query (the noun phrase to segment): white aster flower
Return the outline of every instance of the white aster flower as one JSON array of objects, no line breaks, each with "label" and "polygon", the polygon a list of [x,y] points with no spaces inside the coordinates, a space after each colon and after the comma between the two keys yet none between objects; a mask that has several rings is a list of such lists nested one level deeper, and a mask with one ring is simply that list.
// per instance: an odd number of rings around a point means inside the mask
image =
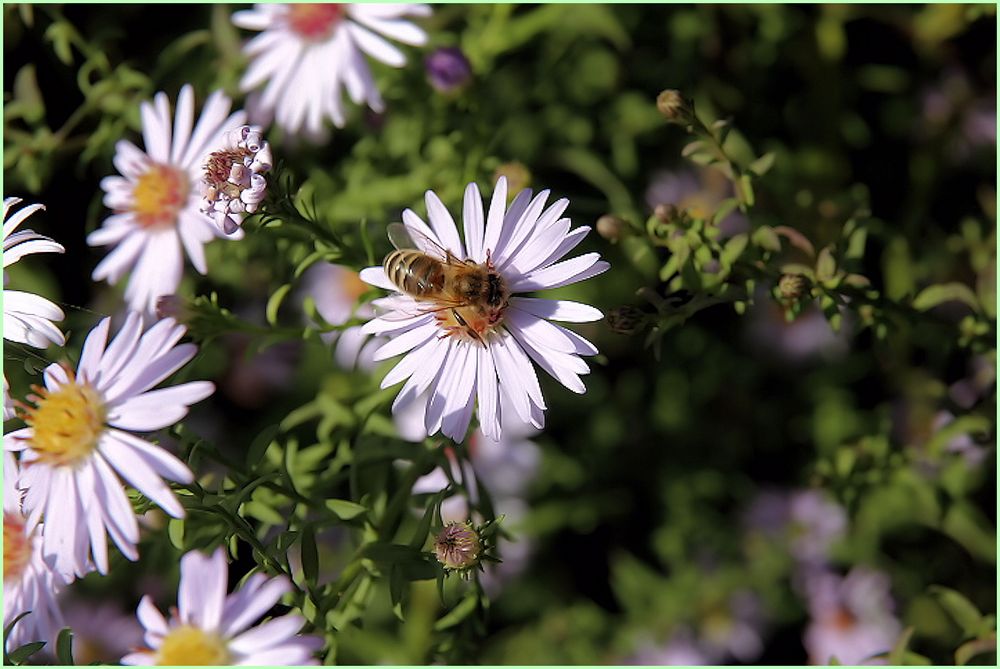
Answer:
[{"label": "white aster flower", "polygon": [[[360,318],[370,318],[375,315],[369,304],[358,304],[359,298],[371,288],[361,280],[357,272],[343,266],[320,261],[308,269],[303,276],[303,296],[313,297],[317,311],[324,321],[332,325],[343,325],[354,315]],[[356,366],[369,371],[374,365],[372,357],[379,342],[364,333],[361,325],[347,328],[340,332],[324,333],[321,337],[328,343],[335,343],[334,357],[340,368],[351,369]]]},{"label": "white aster flower", "polygon": [[66,582],[47,564],[42,555],[42,525],[31,526],[22,510],[22,492],[18,487],[20,472],[15,457],[10,453],[4,453],[3,543],[4,547],[3,602],[5,629],[19,615],[30,611],[14,625],[9,637],[5,639],[5,648],[10,651],[30,642],[40,641],[51,642],[62,626],[62,620],[56,596]]},{"label": "white aster flower", "polygon": [[88,572],[92,558],[101,574],[108,572],[107,534],[128,559],[137,560],[138,522],[121,482],[122,478],[174,517],[183,517],[184,510],[163,478],[186,483],[192,480],[191,470],[176,457],[133,433],[154,431],[173,425],[187,414],[188,406],[209,396],[215,388],[209,381],[196,381],[161,389],[152,389],[188,362],[197,353],[194,344],[177,344],[186,329],[171,319],[163,319],[143,333],[142,317],[132,312],[117,335],[106,347],[111,319],[103,319],[85,340],[77,372],[55,363],[44,370],[45,388],[37,388],[37,395],[28,396],[35,406],[24,406],[23,417],[28,426],[4,436],[4,450],[23,452],[21,486],[26,489],[24,504],[32,522],[43,516],[46,526],[43,541],[44,554],[68,578]]},{"label": "white aster flower", "polygon": [[346,123],[341,91],[344,87],[354,104],[366,104],[378,113],[384,110],[384,104],[366,61],[365,55],[393,67],[402,67],[406,61],[404,54],[385,37],[416,47],[426,43],[426,33],[405,17],[431,15],[430,7],[420,4],[257,4],[254,9],[235,12],[231,20],[240,28],[263,32],[249,41],[243,51],[252,60],[241,81],[241,90],[248,92],[264,86],[262,93],[248,98],[248,107],[255,122],[266,125],[273,119],[289,134],[298,134],[303,127],[309,135],[320,136],[325,119],[331,119],[338,128]]},{"label": "white aster flower", "polygon": [[318,664],[312,655],[323,644],[319,638],[297,634],[306,620],[300,615],[290,614],[274,618],[256,627],[250,626],[270,610],[291,586],[285,577],[270,578],[260,573],[252,575],[237,592],[227,595],[228,567],[223,549],[219,548],[211,557],[192,551],[182,558],[176,610],[168,621],[146,595],[142,598],[137,611],[138,619],[145,629],[145,642],[150,649],[132,653],[122,658],[122,663],[132,665],[263,665],[296,666]]},{"label": "white aster flower", "polygon": [[[586,392],[580,376],[590,369],[579,356],[598,353],[589,341],[549,320],[584,322],[602,319],[602,312],[590,306],[570,301],[512,296],[516,293],[566,286],[597,275],[610,267],[596,252],[561,261],[591,229],[585,226],[570,230],[570,219],[561,217],[569,203],[564,198],[545,208],[550,191],[543,191],[533,198],[531,190],[522,190],[506,209],[507,179],[497,181],[487,217],[476,183],[467,185],[464,201],[464,244],[449,212],[431,190],[426,193],[430,227],[410,209],[403,212],[403,223],[422,251],[444,261],[446,254],[495,273],[485,280],[491,299],[503,296],[501,305],[476,316],[475,337],[469,335],[472,322],[450,303],[417,299],[401,293],[372,302],[384,313],[365,325],[365,333],[390,335],[391,339],[374,353],[377,361],[408,353],[382,380],[383,389],[406,380],[392,407],[395,413],[428,391],[423,424],[430,436],[439,431],[457,441],[464,440],[476,403],[480,428],[488,438],[499,440],[502,416],[517,415],[521,422],[542,428],[546,408],[532,361],[574,392]],[[363,269],[361,279],[386,290],[398,290],[380,266]],[[470,317],[471,307],[463,309]]]},{"label": "white aster flower", "polygon": [[267,181],[264,174],[272,168],[272,157],[269,143],[263,139],[260,127],[244,125],[224,133],[224,143],[220,148],[210,154],[204,167],[202,190],[203,198],[201,211],[211,216],[219,228],[227,235],[233,234],[241,224],[245,215],[255,213],[266,194]]},{"label": "white aster flower", "polygon": [[[31,293],[6,289],[7,275],[4,271],[3,314],[3,337],[9,341],[26,344],[38,348],[46,348],[49,344],[64,345],[64,335],[52,322],[64,319],[63,311],[52,302],[40,296]],[[20,198],[10,197],[3,200],[3,266],[5,270],[26,255],[37,253],[64,253],[64,247],[49,238],[29,230],[14,231],[34,212],[44,209],[44,205],[35,204],[22,208],[8,220],[7,216],[13,206],[22,202]],[[4,420],[11,419],[13,412],[8,393],[8,384],[5,376],[3,381],[4,397]]]},{"label": "white aster flower", "polygon": [[[229,114],[231,100],[218,91],[209,96],[197,125],[193,129],[194,95],[190,84],[180,90],[172,132],[168,97],[160,91],[154,101],[141,104],[144,152],[125,139],[117,142],[114,163],[121,176],[110,176],[102,179],[101,186],[105,193],[104,204],[114,212],[86,239],[90,246],[114,246],[113,250],[98,264],[92,278],[115,284],[128,272],[132,272],[124,295],[131,310],[152,314],[158,297],[175,293],[183,273],[185,251],[198,273],[205,274],[207,269],[203,246],[215,237],[226,236],[201,210],[203,170],[207,156],[224,143],[223,130],[241,125],[245,119],[244,111]],[[242,238],[242,232],[238,230],[229,239]]]}]

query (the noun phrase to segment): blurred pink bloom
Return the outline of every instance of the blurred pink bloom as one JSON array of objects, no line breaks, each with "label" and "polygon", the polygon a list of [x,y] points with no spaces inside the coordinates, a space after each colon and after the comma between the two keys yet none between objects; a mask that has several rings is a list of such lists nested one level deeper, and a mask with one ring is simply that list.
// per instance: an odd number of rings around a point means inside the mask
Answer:
[{"label": "blurred pink bloom", "polygon": [[811,663],[825,665],[835,658],[839,663],[847,665],[868,664],[884,664],[885,660],[873,659],[873,656],[890,651],[903,628],[894,615],[888,575],[865,567],[855,567],[844,577],[826,570],[814,570],[806,576],[806,592],[811,618],[803,639]]}]

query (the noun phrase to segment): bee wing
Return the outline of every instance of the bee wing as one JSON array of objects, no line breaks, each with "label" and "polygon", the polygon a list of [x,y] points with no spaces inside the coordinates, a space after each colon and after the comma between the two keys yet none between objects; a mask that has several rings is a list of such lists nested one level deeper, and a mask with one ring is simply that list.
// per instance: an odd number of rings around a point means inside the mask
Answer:
[{"label": "bee wing", "polygon": [[445,299],[430,301],[419,301],[404,297],[390,297],[377,301],[376,308],[380,318],[387,321],[400,321],[441,311],[461,306],[461,303]]},{"label": "bee wing", "polygon": [[437,257],[450,263],[463,263],[439,244],[420,231],[409,227],[401,223],[392,223],[387,226],[387,233],[390,241],[396,249],[401,250],[414,249]]}]

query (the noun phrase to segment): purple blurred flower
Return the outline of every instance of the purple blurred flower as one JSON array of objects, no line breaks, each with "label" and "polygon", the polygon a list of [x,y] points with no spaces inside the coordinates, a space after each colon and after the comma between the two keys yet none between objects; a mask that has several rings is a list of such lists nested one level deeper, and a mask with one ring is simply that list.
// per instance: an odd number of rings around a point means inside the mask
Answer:
[{"label": "purple blurred flower", "polygon": [[[663,170],[654,173],[646,192],[646,202],[650,210],[655,210],[658,205],[672,205],[688,211],[693,218],[710,218],[724,200],[734,196],[730,182],[717,170],[706,168],[695,170],[688,167],[676,170]],[[747,230],[749,221],[737,210],[725,217],[719,224],[719,229],[723,237],[730,237]]]},{"label": "purple blurred flower", "polygon": [[844,577],[824,570],[816,570],[807,575],[806,590],[811,619],[803,640],[811,663],[826,665],[834,658],[843,665],[872,664],[884,664],[884,660],[872,659],[876,655],[889,651],[893,646],[902,628],[893,613],[893,604],[890,593],[890,580],[885,574],[868,568],[856,567]]},{"label": "purple blurred flower", "polygon": [[133,649],[141,645],[143,640],[143,629],[134,616],[123,611],[111,602],[87,600],[71,597],[63,601],[62,608],[66,626],[73,630],[73,657],[77,665],[116,663],[122,657]]},{"label": "purple blurred flower", "polygon": [[820,309],[814,306],[807,307],[792,323],[786,320],[782,309],[763,292],[759,292],[750,311],[745,332],[752,343],[762,351],[772,357],[795,363],[802,363],[814,358],[835,359],[845,354],[849,348],[850,315],[843,312],[843,323],[839,331],[834,331]]},{"label": "purple blurred flower", "polygon": [[821,491],[807,489],[791,492],[764,491],[752,502],[745,520],[750,528],[761,532],[768,536],[783,538],[787,543],[789,553],[798,561],[810,565],[816,565],[826,560],[830,547],[845,535],[847,528],[847,517],[843,508],[829,499]]},{"label": "purple blurred flower", "polygon": [[651,666],[700,666],[714,664],[719,661],[718,657],[712,654],[701,646],[688,628],[682,628],[673,634],[666,642],[658,644],[647,640],[641,643],[634,653],[621,662],[626,665]]},{"label": "purple blurred flower", "polygon": [[623,660],[623,664],[638,665],[714,665],[732,659],[742,662],[751,662],[758,658],[763,651],[762,631],[764,626],[764,616],[757,596],[747,590],[733,593],[721,606],[709,609],[693,627],[686,624],[676,628],[665,642],[657,643],[647,638],[641,641],[632,655]]},{"label": "purple blurred flower", "polygon": [[461,50],[456,47],[442,47],[435,50],[425,58],[425,67],[428,79],[432,86],[441,93],[451,93],[463,87],[471,80],[472,74],[470,63]]},{"label": "purple blurred flower", "polygon": [[952,69],[945,73],[939,81],[923,91],[921,98],[922,113],[918,119],[917,134],[928,140],[939,135],[945,138],[948,158],[956,162],[966,160],[977,150],[995,147],[997,120],[995,100],[996,93],[975,90],[967,75],[960,70]]}]

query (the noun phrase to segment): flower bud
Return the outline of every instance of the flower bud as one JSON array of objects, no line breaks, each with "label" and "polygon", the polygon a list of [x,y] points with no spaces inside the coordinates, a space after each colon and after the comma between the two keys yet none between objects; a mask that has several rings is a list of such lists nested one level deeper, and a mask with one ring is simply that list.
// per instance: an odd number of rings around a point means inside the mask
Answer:
[{"label": "flower bud", "polygon": [[438,91],[445,94],[457,91],[466,85],[471,80],[472,74],[470,63],[461,50],[455,47],[443,47],[437,49],[427,56],[425,60],[425,68],[428,79],[433,87]]},{"label": "flower bud", "polygon": [[626,305],[613,309],[607,314],[605,318],[609,326],[614,332],[625,335],[633,334],[637,331],[640,325],[646,319],[646,313],[635,307]]},{"label": "flower bud", "polygon": [[657,98],[657,107],[659,111],[668,122],[683,125],[688,125],[692,123],[694,119],[693,103],[687,99],[677,90],[669,89],[661,92]]},{"label": "flower bud", "polygon": [[789,301],[797,301],[806,295],[810,288],[810,282],[806,276],[799,274],[783,274],[780,278],[778,284],[778,291],[782,299]]},{"label": "flower bud", "polygon": [[597,220],[596,227],[598,234],[609,241],[616,242],[628,231],[628,223],[623,219],[617,216],[607,214],[602,216]]},{"label": "flower bud", "polygon": [[465,570],[474,566],[479,562],[482,545],[478,532],[468,523],[450,522],[436,536],[434,542],[434,553],[439,562],[448,570]]},{"label": "flower bud", "polygon": [[506,177],[508,185],[508,198],[512,199],[522,190],[530,185],[532,174],[525,165],[516,161],[504,163],[497,167],[494,173],[494,184],[501,176]]}]

